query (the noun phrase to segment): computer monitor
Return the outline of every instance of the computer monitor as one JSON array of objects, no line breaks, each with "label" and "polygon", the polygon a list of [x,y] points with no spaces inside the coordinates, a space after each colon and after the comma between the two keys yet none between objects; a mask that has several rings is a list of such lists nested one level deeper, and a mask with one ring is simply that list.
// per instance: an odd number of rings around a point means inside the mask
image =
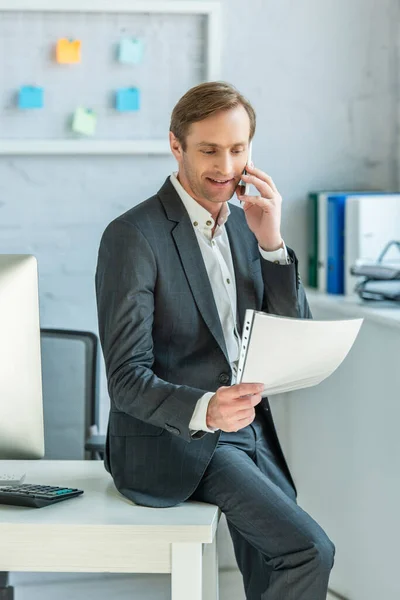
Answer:
[{"label": "computer monitor", "polygon": [[23,255],[0,254],[0,459],[38,459],[44,457],[44,437],[40,343],[40,333],[37,262],[35,256]]}]

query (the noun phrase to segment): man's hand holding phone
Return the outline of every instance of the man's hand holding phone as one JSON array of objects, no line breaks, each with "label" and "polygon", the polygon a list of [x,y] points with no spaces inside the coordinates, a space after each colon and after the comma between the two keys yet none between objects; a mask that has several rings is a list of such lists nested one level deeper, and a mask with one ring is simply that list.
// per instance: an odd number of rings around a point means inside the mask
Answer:
[{"label": "man's hand holding phone", "polygon": [[254,383],[241,383],[229,387],[225,386],[220,387],[215,394],[211,397],[208,407],[206,418],[207,427],[221,430],[227,432],[235,432],[243,428],[252,423],[255,417],[255,406],[261,402],[262,398],[261,393],[264,388],[264,384]]},{"label": "man's hand holding phone", "polygon": [[[281,210],[282,198],[275,185],[271,177],[259,169],[256,169],[251,161],[250,147],[249,152],[248,163],[242,176],[242,180],[245,184],[245,190],[240,184],[236,192],[238,199],[241,201],[249,228],[254,233],[261,248],[266,251],[273,251],[283,247],[283,240],[280,233],[281,225]],[[248,192],[248,187],[251,183],[258,191],[260,195],[250,196]]]}]

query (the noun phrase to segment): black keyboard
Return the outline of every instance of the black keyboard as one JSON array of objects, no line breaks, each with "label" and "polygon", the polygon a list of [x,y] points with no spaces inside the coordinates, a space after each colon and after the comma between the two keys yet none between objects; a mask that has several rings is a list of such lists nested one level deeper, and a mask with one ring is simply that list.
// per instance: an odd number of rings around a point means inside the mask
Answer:
[{"label": "black keyboard", "polygon": [[50,486],[30,484],[21,484],[23,485],[3,486],[0,487],[0,504],[6,504],[10,505],[34,507],[38,508],[50,505],[83,494],[83,490],[61,487]]}]

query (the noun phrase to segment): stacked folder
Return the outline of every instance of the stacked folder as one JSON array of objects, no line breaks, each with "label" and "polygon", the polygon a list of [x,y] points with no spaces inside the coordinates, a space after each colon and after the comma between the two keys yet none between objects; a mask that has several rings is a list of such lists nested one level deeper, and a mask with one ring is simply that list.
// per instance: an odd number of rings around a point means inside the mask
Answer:
[{"label": "stacked folder", "polygon": [[309,193],[309,223],[308,240],[309,244],[308,261],[308,282],[309,286],[331,294],[353,294],[359,278],[351,274],[350,268],[357,262],[372,262],[376,261],[384,246],[393,239],[400,240],[400,194],[375,191],[319,191]]}]

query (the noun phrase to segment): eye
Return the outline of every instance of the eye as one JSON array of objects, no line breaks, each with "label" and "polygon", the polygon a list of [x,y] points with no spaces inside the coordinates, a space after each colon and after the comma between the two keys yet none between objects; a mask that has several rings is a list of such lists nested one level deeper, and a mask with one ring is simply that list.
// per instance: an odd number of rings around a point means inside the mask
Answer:
[{"label": "eye", "polygon": [[235,154],[239,154],[243,152],[243,150],[233,150],[232,152]]},{"label": "eye", "polygon": [[213,150],[209,151],[202,151],[203,154],[210,155],[215,154],[215,151]]}]

